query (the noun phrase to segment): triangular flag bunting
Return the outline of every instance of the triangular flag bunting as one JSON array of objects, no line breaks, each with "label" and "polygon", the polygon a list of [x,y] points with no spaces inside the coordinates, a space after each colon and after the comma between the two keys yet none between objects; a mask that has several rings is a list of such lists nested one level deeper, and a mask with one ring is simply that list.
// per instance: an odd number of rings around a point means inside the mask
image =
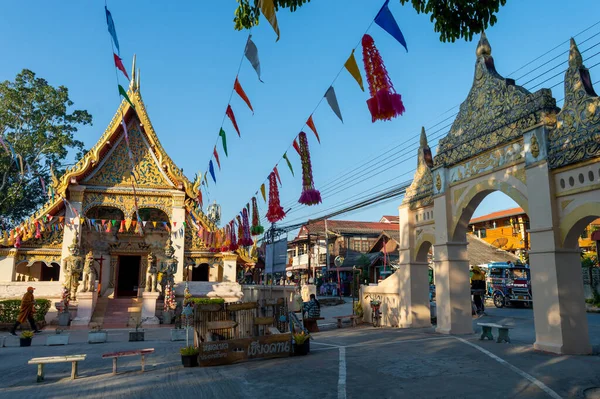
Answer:
[{"label": "triangular flag bunting", "polygon": [[284,152],[283,159],[287,160],[286,161],[287,165],[289,168],[293,176],[295,176],[294,173],[291,163],[287,156],[287,151],[285,154]]},{"label": "triangular flag bunting", "polygon": [[320,138],[317,131],[316,127],[313,120],[312,115],[308,118],[308,119],[306,123],[308,127],[312,130],[316,137],[319,143],[320,143]]},{"label": "triangular flag bunting", "polygon": [[276,165],[273,170],[278,180],[280,185],[282,184],[277,167]]},{"label": "triangular flag bunting", "polygon": [[215,145],[213,152],[213,154],[215,158],[218,165],[219,170],[221,169],[220,162],[218,154],[216,147]]},{"label": "triangular flag bunting", "polygon": [[116,68],[120,70],[127,78],[129,81],[129,78],[125,68],[122,62],[122,60],[117,54],[113,53],[114,59],[114,61]]},{"label": "triangular flag bunting", "polygon": [[355,58],[354,53],[355,50],[353,49],[351,54],[349,58],[347,60],[344,65],[345,67],[354,79],[356,80],[360,87],[363,92],[364,92],[364,87],[362,77]]},{"label": "triangular flag bunting", "polygon": [[232,109],[230,105],[228,105],[226,111],[226,115],[228,116],[232,123],[234,127],[237,132],[239,137],[241,137],[241,136],[235,117]]},{"label": "triangular flag bunting", "polygon": [[263,183],[260,188],[261,193],[264,201],[266,202],[266,193],[265,184]]},{"label": "triangular flag bunting", "polygon": [[209,171],[214,182],[216,183],[215,173],[214,171],[214,167],[211,159],[209,162]]},{"label": "triangular flag bunting", "polygon": [[156,221],[152,221],[153,227],[156,228],[157,224],[157,222]]},{"label": "triangular flag bunting", "polygon": [[118,53],[120,54],[119,44],[118,41],[114,23],[112,16],[110,12],[105,5],[105,12],[107,21],[108,29]]},{"label": "triangular flag bunting", "polygon": [[262,82],[261,77],[261,70],[257,47],[251,39],[251,35],[249,35],[245,49],[245,55],[248,60],[256,72],[258,76],[259,81]]},{"label": "triangular flag bunting", "polygon": [[241,97],[248,106],[253,113],[254,113],[254,111],[250,101],[240,84],[237,75],[234,84],[234,89],[237,94]]},{"label": "triangular flag bunting", "polygon": [[407,44],[403,35],[395,19],[388,6],[389,0],[386,0],[376,17],[375,16],[374,22],[378,25],[398,41],[406,50],[408,53]]},{"label": "triangular flag bunting", "polygon": [[337,99],[333,86],[330,86],[328,90],[327,90],[325,94],[325,98],[326,98],[328,103],[334,112],[342,122],[343,124],[343,119],[341,113]]},{"label": "triangular flag bunting", "polygon": [[293,142],[293,146],[296,151],[297,151],[298,155],[301,155],[300,149],[298,144],[296,140],[296,137]]},{"label": "triangular flag bunting", "polygon": [[227,146],[226,139],[226,135],[225,131],[221,128],[219,134],[220,138],[221,136],[222,142],[223,150],[226,156],[228,156]]},{"label": "triangular flag bunting", "polygon": [[120,95],[124,97],[125,99],[130,105],[134,110],[135,108],[135,107],[131,101],[125,89],[119,84],[118,87]]},{"label": "triangular flag bunting", "polygon": [[277,37],[276,41],[278,41],[280,37],[280,33],[276,16],[274,4],[273,0],[260,0],[260,6],[262,13],[271,25],[276,33]]}]

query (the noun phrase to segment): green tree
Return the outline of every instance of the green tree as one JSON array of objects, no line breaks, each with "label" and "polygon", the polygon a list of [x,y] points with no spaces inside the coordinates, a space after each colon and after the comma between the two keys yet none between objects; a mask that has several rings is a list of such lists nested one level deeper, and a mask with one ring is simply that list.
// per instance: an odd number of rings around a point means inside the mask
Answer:
[{"label": "green tree", "polygon": [[50,169],[54,164],[54,172],[59,174],[65,170],[61,165],[71,150],[75,150],[77,160],[83,155],[83,143],[73,137],[79,126],[91,124],[93,118],[86,110],[71,110],[73,103],[69,98],[67,88],[63,86],[53,87],[46,80],[36,77],[35,72],[25,69],[16,76],[15,81],[5,81],[0,84],[0,136],[2,143],[0,150],[0,221],[4,230],[13,226],[29,215],[47,199],[47,193],[42,188],[41,177],[46,183],[50,183]]},{"label": "green tree", "polygon": [[[470,41],[474,34],[479,34],[489,26],[493,26],[497,21],[496,14],[501,6],[505,6],[506,0],[399,0],[402,5],[408,3],[419,13],[430,15],[430,19],[434,24],[434,31],[440,33],[440,41],[445,42],[453,42],[461,38]],[[259,24],[260,10],[258,6],[258,0],[237,0],[239,5],[235,12],[234,23],[237,30],[246,29]],[[276,10],[288,8],[292,13],[311,0],[274,0]]]}]

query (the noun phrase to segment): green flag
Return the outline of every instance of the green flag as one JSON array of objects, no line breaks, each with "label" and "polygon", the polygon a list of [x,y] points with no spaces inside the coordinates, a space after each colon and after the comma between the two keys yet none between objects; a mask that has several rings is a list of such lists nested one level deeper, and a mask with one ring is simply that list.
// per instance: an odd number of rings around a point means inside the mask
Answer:
[{"label": "green flag", "polygon": [[225,131],[221,128],[219,134],[220,137],[221,135],[222,141],[223,149],[226,156],[228,156],[227,148],[226,137]]},{"label": "green flag", "polygon": [[130,104],[133,109],[135,109],[135,107],[131,101],[125,89],[119,84],[118,86],[120,95],[124,97],[126,101]]},{"label": "green flag", "polygon": [[283,157],[286,161],[287,165],[289,168],[293,176],[295,176],[294,173],[291,163],[287,156],[287,152],[285,153],[284,153]]}]

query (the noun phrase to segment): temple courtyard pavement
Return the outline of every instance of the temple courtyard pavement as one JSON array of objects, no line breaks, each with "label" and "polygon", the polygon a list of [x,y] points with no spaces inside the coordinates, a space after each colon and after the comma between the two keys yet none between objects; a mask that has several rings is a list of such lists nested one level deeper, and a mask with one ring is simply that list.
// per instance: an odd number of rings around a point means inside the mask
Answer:
[{"label": "temple courtyard pavement", "polygon": [[[324,308],[325,319],[320,333],[315,333],[309,356],[255,361],[227,366],[207,368],[183,368],[178,350],[186,342],[171,342],[168,328],[146,329],[146,342],[127,342],[127,330],[109,330],[109,343],[91,345],[86,342],[87,330],[71,331],[69,346],[44,346],[46,336],[55,332],[50,329],[35,337],[31,347],[19,348],[17,338],[8,336],[4,347],[0,349],[0,398],[26,397],[31,398],[176,398],[180,397],[211,398],[514,398],[600,398],[600,314],[588,314],[590,335],[595,354],[590,356],[560,356],[533,351],[532,343],[535,339],[531,309],[487,309],[488,315],[474,321],[475,334],[457,337],[436,334],[432,328],[415,330],[383,328],[375,329],[367,325],[337,329],[332,323],[331,314],[350,311],[351,304]],[[79,379],[69,380],[71,364],[63,363],[46,365],[46,381],[36,384],[36,366],[26,364],[30,358],[87,353],[87,359],[79,364]],[[511,345],[479,340],[477,322],[503,322],[512,325]],[[112,376],[112,360],[100,358],[103,353],[121,350],[155,348],[156,352],[147,358],[146,372],[141,373],[139,356],[119,359],[119,374]]]}]

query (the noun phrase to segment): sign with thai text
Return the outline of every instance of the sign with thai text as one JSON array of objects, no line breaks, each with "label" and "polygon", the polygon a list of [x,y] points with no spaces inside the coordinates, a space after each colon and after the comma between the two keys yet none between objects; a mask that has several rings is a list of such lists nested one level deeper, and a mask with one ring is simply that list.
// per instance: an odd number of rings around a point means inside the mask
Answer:
[{"label": "sign with thai text", "polygon": [[275,334],[266,336],[220,341],[204,342],[200,345],[199,362],[200,366],[212,366],[230,364],[246,361],[250,359],[288,357],[291,353],[291,333]]}]

